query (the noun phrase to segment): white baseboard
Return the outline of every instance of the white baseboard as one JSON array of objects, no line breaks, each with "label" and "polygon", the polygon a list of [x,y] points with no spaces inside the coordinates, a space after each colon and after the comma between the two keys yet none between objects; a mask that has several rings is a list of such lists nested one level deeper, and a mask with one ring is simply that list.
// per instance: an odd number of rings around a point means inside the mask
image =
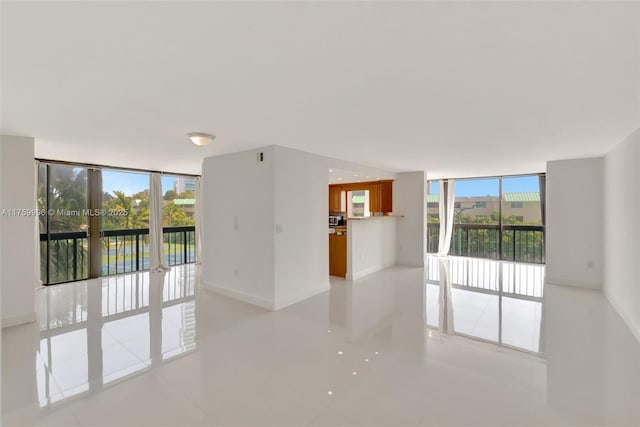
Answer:
[{"label": "white baseboard", "polygon": [[355,273],[347,272],[346,279],[351,281],[360,279],[369,275],[390,267],[396,264],[392,262],[379,266],[371,267],[367,269],[359,271]]},{"label": "white baseboard", "polygon": [[595,290],[602,290],[603,288],[602,283],[598,282],[584,282],[573,280],[557,280],[552,277],[546,276],[544,282],[552,285],[565,286],[581,288]]},{"label": "white baseboard", "polygon": [[286,298],[282,300],[276,299],[275,310],[279,310],[286,307],[297,303],[327,291],[330,290],[330,282],[328,281],[322,285],[307,291],[299,293],[291,297]]},{"label": "white baseboard", "polygon": [[603,288],[603,292],[607,300],[611,305],[627,326],[638,342],[640,342],[640,325],[636,325],[628,315],[622,310],[621,310],[619,305],[615,301],[612,297],[607,288]]},{"label": "white baseboard", "polygon": [[36,312],[14,316],[10,316],[2,319],[1,324],[3,329],[6,328],[16,326],[33,322],[36,320]]},{"label": "white baseboard", "polygon": [[312,289],[284,299],[276,301],[271,301],[267,299],[233,289],[203,281],[202,286],[203,289],[237,300],[264,308],[272,311],[276,311],[324,292],[328,291],[330,288],[330,282],[328,281],[320,286]]},{"label": "white baseboard", "polygon": [[261,307],[270,310],[275,310],[274,303],[273,301],[260,297],[236,290],[204,281],[202,281],[202,285],[203,289],[237,300]]}]

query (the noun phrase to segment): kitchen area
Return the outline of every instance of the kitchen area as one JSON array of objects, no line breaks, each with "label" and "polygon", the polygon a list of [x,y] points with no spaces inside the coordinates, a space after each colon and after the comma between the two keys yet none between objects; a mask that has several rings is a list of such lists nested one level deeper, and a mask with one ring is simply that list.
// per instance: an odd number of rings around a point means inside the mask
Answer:
[{"label": "kitchen area", "polygon": [[350,281],[395,264],[395,217],[393,213],[393,179],[360,180],[357,175],[330,170],[329,201],[329,275],[343,277]]}]

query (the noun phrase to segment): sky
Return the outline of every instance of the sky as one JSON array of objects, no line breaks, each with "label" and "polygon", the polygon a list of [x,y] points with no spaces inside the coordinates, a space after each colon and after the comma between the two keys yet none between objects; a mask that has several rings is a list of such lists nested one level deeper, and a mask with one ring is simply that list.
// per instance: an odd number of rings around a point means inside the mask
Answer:
[{"label": "sky", "polygon": [[[461,197],[484,196],[498,196],[499,188],[497,177],[488,179],[472,179],[456,180],[455,185],[455,197]],[[503,193],[512,192],[539,192],[539,183],[538,176],[524,176],[518,177],[503,178]],[[432,194],[439,194],[439,186],[437,182],[432,183]]]},{"label": "sky", "polygon": [[[141,173],[114,171],[105,169],[102,173],[103,187],[104,191],[113,194],[114,190],[122,191],[127,195],[131,195],[149,188],[149,174]],[[455,187],[455,196],[460,197],[483,196],[498,196],[498,182],[497,178],[492,178],[488,179],[466,179],[456,180]],[[539,192],[539,187],[538,176],[524,176],[518,177],[503,178],[503,192]],[[162,176],[163,195],[168,190],[174,188],[175,176]],[[437,181],[432,183],[432,194],[439,194],[438,185]]]},{"label": "sky", "polygon": [[[149,174],[143,173],[115,171],[103,169],[102,173],[103,191],[112,194],[114,190],[122,191],[129,196],[149,188],[150,184]],[[162,193],[164,194],[166,191],[174,188],[175,176],[162,176]]]}]

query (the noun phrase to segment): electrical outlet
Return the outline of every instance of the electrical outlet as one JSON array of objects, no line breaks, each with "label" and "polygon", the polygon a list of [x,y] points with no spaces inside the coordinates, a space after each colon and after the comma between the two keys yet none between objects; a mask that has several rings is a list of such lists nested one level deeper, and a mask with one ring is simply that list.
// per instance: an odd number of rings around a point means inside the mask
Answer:
[{"label": "electrical outlet", "polygon": [[234,269],[234,277],[238,278],[236,277],[238,277],[238,270],[236,269]]}]

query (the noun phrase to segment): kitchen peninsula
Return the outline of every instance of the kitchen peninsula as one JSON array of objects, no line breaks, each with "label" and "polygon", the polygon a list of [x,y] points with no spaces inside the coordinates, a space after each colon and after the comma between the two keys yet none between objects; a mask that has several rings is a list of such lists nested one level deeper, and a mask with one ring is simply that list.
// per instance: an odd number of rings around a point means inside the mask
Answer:
[{"label": "kitchen peninsula", "polygon": [[329,264],[330,275],[344,277],[349,280],[354,280],[395,264],[396,244],[396,216],[392,215],[393,180],[382,180],[378,181],[329,185]]}]

